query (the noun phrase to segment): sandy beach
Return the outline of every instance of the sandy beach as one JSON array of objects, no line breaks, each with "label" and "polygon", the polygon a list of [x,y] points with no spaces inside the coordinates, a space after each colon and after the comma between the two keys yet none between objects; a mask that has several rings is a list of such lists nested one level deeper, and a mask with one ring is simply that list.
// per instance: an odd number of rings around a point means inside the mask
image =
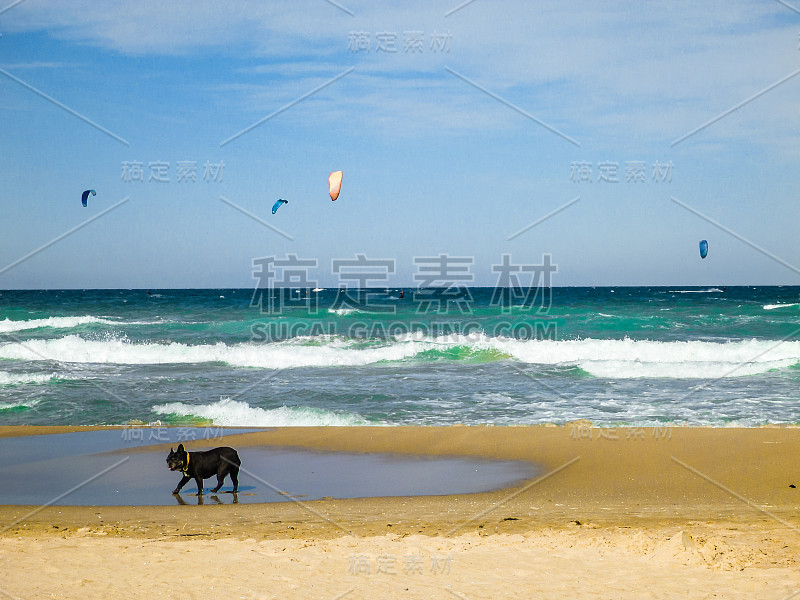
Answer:
[{"label": "sandy beach", "polygon": [[[367,452],[530,461],[539,467],[539,475],[514,487],[488,493],[448,496],[298,500],[275,504],[202,504],[176,505],[168,493],[164,506],[0,506],[0,594],[10,598],[83,597],[205,597],[212,594],[236,598],[577,598],[787,598],[800,591],[800,471],[795,459],[800,449],[800,429],[771,427],[746,429],[669,427],[601,429],[577,422],[561,427],[341,427],[282,428],[225,438],[239,449],[254,446],[297,447],[334,452]],[[0,437],[64,432],[64,428],[0,427]],[[269,473],[252,474],[268,482]],[[189,449],[209,446],[198,442]]]}]

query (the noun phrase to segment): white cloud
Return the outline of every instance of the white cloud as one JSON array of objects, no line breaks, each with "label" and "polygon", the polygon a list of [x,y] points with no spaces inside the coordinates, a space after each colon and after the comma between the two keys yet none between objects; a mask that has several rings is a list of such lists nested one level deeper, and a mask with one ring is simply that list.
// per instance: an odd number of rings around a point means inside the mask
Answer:
[{"label": "white cloud", "polygon": [[[237,89],[239,109],[267,114],[350,66],[358,67],[355,73],[295,111],[298,118],[310,108],[331,116],[356,115],[372,126],[411,132],[435,127],[444,133],[493,128],[499,132],[520,126],[522,117],[502,105],[487,108],[493,100],[444,71],[447,65],[547,123],[591,144],[618,144],[632,138],[642,143],[669,143],[798,68],[797,33],[800,17],[778,3],[727,2],[720,0],[699,5],[686,0],[656,6],[639,2],[578,3],[477,0],[449,16],[444,16],[460,3],[415,1],[397,4],[356,1],[341,2],[353,16],[322,0],[302,0],[290,3],[186,1],[102,1],[76,0],[69,2],[25,2],[3,15],[3,29],[12,32],[42,30],[53,36],[126,54],[203,56],[219,54],[231,60],[230,84],[216,86],[217,93]],[[708,128],[701,137],[796,146],[795,128],[785,126],[798,118],[793,92],[800,83],[800,76]],[[411,30],[425,33],[424,52],[404,53],[404,38]],[[397,52],[390,54],[374,51],[379,32],[396,35]],[[355,31],[370,35],[370,52],[352,52],[347,44]],[[449,34],[449,52],[436,53],[428,46],[433,31]]]}]

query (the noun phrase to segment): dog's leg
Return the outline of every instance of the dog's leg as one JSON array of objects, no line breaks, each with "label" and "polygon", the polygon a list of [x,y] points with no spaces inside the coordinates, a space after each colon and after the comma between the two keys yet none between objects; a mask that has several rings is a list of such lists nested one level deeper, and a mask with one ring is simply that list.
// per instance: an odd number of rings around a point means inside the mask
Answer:
[{"label": "dog's leg", "polygon": [[238,476],[239,468],[237,464],[231,468],[230,476],[233,483],[233,488],[232,492],[237,494],[238,488]]},{"label": "dog's leg", "polygon": [[179,483],[175,489],[172,493],[174,494],[178,494],[183,486],[188,482],[191,478],[185,475],[184,475]]},{"label": "dog's leg", "polygon": [[220,472],[217,473],[217,486],[211,491],[214,493],[218,492],[218,490],[222,487],[225,476],[225,469],[220,469]]},{"label": "dog's leg", "polygon": [[197,484],[198,489],[197,496],[202,496],[203,490],[203,479],[199,477],[195,477],[195,480]]}]

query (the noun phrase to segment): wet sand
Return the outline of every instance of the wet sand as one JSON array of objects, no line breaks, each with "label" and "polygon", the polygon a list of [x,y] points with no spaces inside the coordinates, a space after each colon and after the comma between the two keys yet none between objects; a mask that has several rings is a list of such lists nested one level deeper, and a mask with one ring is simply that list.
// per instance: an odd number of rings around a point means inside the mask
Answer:
[{"label": "wet sand", "polygon": [[[0,480],[14,481],[16,485],[0,490],[0,504],[16,505],[145,506],[212,502],[217,504],[282,502],[299,497],[308,501],[326,498],[343,498],[466,494],[489,491],[511,486],[536,476],[540,471],[529,462],[492,460],[453,456],[424,457],[382,453],[329,452],[309,449],[256,445],[239,446],[238,454],[242,462],[238,477],[237,493],[233,493],[233,480],[227,476],[219,493],[210,492],[216,485],[216,478],[209,479],[198,497],[196,481],[191,480],[183,487],[180,497],[171,493],[183,474],[166,469],[166,444],[173,448],[190,439],[197,445],[213,447],[236,444],[237,434],[254,431],[217,428],[143,428],[83,431],[40,436],[0,437]],[[155,441],[159,450],[151,449]]]},{"label": "wet sand", "polygon": [[[601,597],[628,598],[784,598],[800,590],[800,467],[800,428],[724,429],[720,428],[598,429],[576,424],[562,427],[514,427],[288,428],[240,435],[225,441],[236,447],[290,447],[335,452],[372,452],[527,461],[540,467],[539,475],[511,488],[481,494],[301,501],[272,504],[219,504],[132,507],[0,506],[0,591],[12,597],[105,597],[121,592],[130,597],[201,597],[215,592],[238,598],[396,598]],[[0,427],[0,436],[40,434],[46,429]],[[141,451],[159,451],[165,448],[148,446]]]}]

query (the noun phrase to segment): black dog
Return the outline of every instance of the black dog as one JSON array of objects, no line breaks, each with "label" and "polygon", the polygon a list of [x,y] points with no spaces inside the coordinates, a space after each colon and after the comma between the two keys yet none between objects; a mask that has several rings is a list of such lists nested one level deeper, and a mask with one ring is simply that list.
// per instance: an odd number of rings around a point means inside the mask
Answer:
[{"label": "black dog", "polygon": [[183,472],[183,477],[172,493],[177,495],[183,486],[192,479],[196,481],[198,489],[197,495],[201,497],[203,490],[203,480],[216,474],[218,486],[211,491],[215,493],[222,487],[225,476],[229,474],[233,483],[233,493],[237,493],[238,485],[238,474],[241,463],[239,456],[235,449],[228,447],[219,447],[208,451],[198,452],[187,452],[181,443],[176,452],[171,449],[166,461],[170,470]]}]

